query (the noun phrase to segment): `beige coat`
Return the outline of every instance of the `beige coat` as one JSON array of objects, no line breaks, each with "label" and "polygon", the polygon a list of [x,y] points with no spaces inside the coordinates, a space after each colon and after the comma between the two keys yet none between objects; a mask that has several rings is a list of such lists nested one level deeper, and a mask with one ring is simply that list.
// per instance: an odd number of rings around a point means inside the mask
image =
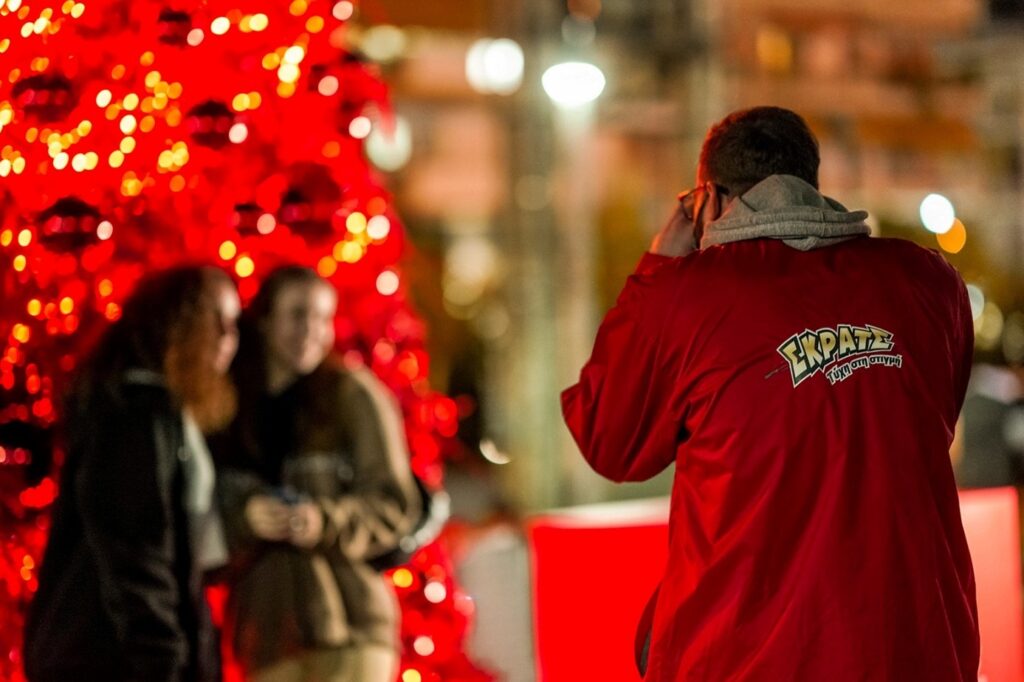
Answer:
[{"label": "beige coat", "polygon": [[267,543],[253,537],[244,518],[245,503],[252,494],[271,492],[265,472],[232,465],[220,471],[221,495],[229,543],[232,550],[231,588],[225,632],[241,663],[252,671],[312,649],[337,647],[352,643],[372,642],[397,647],[399,613],[397,601],[387,582],[365,562],[395,548],[416,523],[422,506],[409,466],[409,455],[399,410],[393,397],[367,369],[344,370],[327,365],[312,375],[288,405],[284,419],[297,445],[284,456],[281,483],[322,507],[325,523],[322,541],[310,552],[285,543]]}]

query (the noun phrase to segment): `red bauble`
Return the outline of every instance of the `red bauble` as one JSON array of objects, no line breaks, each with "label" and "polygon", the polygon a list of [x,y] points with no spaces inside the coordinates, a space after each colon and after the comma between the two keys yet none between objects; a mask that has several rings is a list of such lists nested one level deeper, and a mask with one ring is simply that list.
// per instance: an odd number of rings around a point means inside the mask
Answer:
[{"label": "red bauble", "polygon": [[317,163],[300,163],[290,167],[287,173],[288,186],[281,198],[277,221],[286,225],[294,232],[311,241],[319,241],[333,234],[332,217],[342,202],[343,192],[327,167]]},{"label": "red bauble", "polygon": [[161,9],[158,18],[158,40],[162,43],[177,46],[187,46],[187,38],[193,27],[192,16],[188,12],[166,6]]},{"label": "red bauble", "polygon": [[53,123],[63,121],[78,104],[78,96],[73,82],[61,73],[42,73],[22,78],[13,86],[11,93],[16,107],[22,110],[33,120],[40,123]]},{"label": "red bauble", "polygon": [[97,230],[102,216],[96,208],[76,197],[63,197],[38,215],[39,241],[50,250],[65,253],[79,251],[85,247],[98,241]]},{"label": "red bauble", "polygon": [[208,100],[192,108],[187,115],[187,127],[192,138],[197,144],[214,149],[220,149],[224,147],[230,142],[229,133],[235,122],[235,115],[224,102],[213,100]]}]

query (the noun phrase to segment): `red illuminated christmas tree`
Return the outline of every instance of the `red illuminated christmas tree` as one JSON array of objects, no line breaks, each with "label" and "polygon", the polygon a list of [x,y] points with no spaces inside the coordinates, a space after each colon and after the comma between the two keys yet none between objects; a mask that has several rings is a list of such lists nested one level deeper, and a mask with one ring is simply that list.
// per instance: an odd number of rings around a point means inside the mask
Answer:
[{"label": "red illuminated christmas tree", "polygon": [[[313,266],[340,290],[339,349],[370,366],[397,393],[403,405],[416,473],[430,485],[440,484],[442,448],[457,428],[454,402],[428,387],[423,325],[407,302],[399,259],[404,236],[390,196],[362,153],[364,139],[375,130],[387,135],[391,121],[386,87],[370,65],[348,50],[348,27],[358,9],[351,1],[305,0],[88,0],[84,1],[0,0],[0,304],[0,645],[0,680],[20,680],[20,632],[25,608],[34,591],[61,454],[51,445],[60,393],[89,333],[119,316],[121,302],[142,272],[185,260],[218,262],[235,275],[244,299],[252,296],[262,276],[279,264],[298,262]],[[403,682],[489,680],[461,651],[473,606],[457,587],[441,545],[421,549],[409,566],[390,573],[403,605]]]}]

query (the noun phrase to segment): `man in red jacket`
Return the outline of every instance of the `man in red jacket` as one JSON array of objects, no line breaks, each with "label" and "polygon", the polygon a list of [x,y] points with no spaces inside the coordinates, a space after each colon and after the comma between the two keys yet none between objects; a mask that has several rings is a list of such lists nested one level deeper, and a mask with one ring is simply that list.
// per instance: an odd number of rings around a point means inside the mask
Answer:
[{"label": "man in red jacket", "polygon": [[738,681],[791,682],[936,682],[977,680],[979,645],[974,579],[948,452],[969,376],[973,343],[972,315],[962,279],[940,256],[906,241],[869,238],[865,212],[852,212],[817,191],[818,144],[801,117],[785,109],[762,107],[734,113],[712,128],[700,154],[697,190],[686,195],[604,320],[579,382],[562,394],[564,417],[587,461],[597,472],[615,481],[642,481],[676,464],[671,506],[669,559],[653,611],[646,680],[653,682]]}]

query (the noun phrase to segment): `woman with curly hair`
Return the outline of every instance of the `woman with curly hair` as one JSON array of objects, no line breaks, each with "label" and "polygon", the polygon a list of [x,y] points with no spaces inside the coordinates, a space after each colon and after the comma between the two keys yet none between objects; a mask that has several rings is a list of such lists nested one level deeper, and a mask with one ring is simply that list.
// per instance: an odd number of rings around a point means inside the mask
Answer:
[{"label": "woman with curly hair", "polygon": [[202,572],[226,560],[225,543],[213,500],[214,470],[201,433],[227,424],[234,411],[234,392],[225,375],[236,350],[239,300],[231,278],[216,268],[187,266],[160,272],[143,279],[124,304],[121,318],[108,327],[73,383],[65,409],[66,458],[50,536],[26,629],[25,657],[28,676],[34,682],[82,680],[138,682],[207,682],[220,678],[215,641],[201,589]]}]

